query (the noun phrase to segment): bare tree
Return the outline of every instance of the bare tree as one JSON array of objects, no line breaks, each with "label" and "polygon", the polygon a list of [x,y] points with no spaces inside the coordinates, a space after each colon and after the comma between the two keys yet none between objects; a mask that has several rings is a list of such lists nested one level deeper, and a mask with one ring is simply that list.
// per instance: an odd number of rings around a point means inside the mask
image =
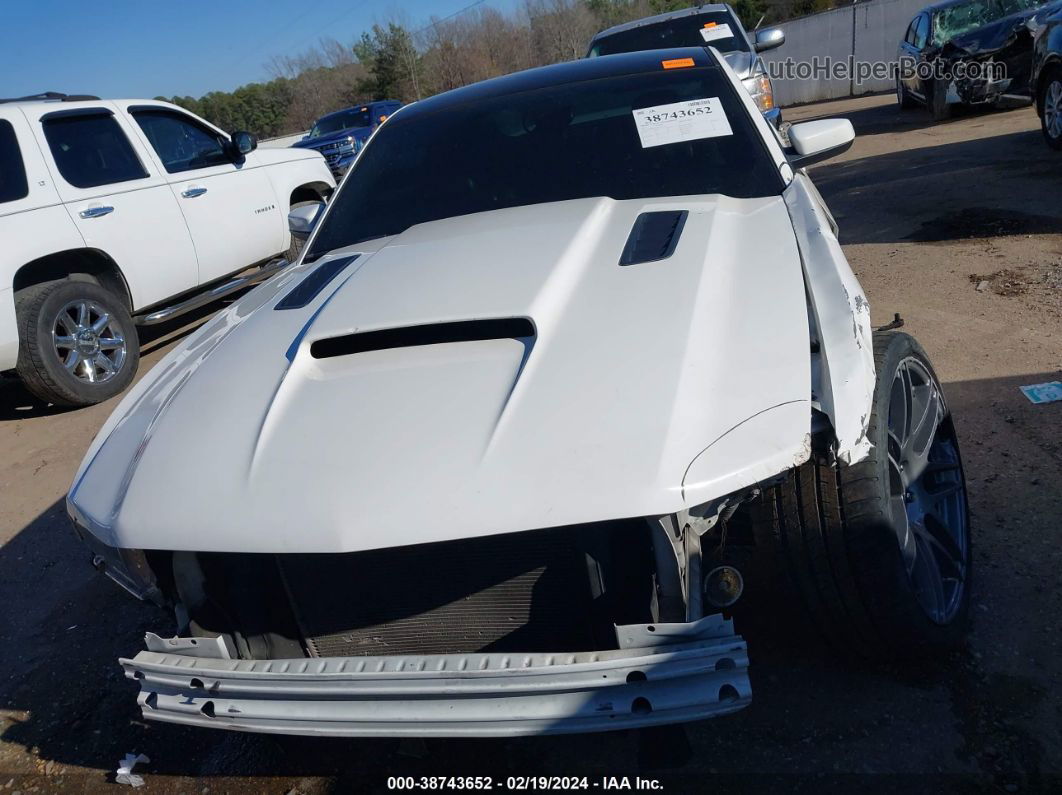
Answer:
[{"label": "bare tree", "polygon": [[[378,94],[409,101],[515,71],[583,57],[593,34],[606,27],[659,12],[675,0],[523,0],[523,4],[509,14],[484,5],[445,19],[434,18],[418,28],[398,14],[377,25],[349,45],[329,36],[319,39],[316,45],[298,54],[273,56],[264,66],[277,85],[271,96],[282,97],[273,104],[285,109],[283,127],[288,130],[307,129],[320,115],[374,98]],[[766,0],[774,3],[829,2],[825,0]]]}]

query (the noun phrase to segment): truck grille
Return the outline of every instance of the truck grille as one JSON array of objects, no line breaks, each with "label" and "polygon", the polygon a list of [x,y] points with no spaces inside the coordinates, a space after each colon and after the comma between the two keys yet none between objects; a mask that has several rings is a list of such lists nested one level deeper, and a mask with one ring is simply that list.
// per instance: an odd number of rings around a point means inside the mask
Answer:
[{"label": "truck grille", "polygon": [[521,651],[581,651],[595,648],[590,562],[585,552],[576,546],[571,527],[343,555],[288,555],[279,558],[294,613],[308,651],[315,657]]},{"label": "truck grille", "polygon": [[356,144],[346,141],[341,141],[323,145],[317,148],[325,158],[330,168],[335,168],[342,157],[352,154],[356,151]]}]

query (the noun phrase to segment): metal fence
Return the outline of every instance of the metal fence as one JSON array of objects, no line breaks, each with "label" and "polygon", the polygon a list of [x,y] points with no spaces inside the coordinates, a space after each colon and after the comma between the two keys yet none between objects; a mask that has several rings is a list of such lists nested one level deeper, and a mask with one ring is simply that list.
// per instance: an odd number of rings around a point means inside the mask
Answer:
[{"label": "metal fence", "polygon": [[[770,64],[779,65],[786,61],[824,66],[827,58],[833,63],[890,63],[895,61],[898,46],[914,16],[927,5],[928,0],[871,0],[792,20],[778,25],[786,33],[786,42],[782,47],[764,54],[764,60]],[[878,77],[858,82],[850,67],[846,75],[836,76],[821,69],[809,79],[774,79],[775,101],[782,106],[853,96],[894,89],[894,78]]]}]

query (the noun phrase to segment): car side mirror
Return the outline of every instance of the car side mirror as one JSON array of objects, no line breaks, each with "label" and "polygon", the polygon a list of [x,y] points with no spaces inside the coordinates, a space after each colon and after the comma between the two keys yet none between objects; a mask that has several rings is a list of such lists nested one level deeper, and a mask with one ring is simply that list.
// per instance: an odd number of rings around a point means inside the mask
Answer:
[{"label": "car side mirror", "polygon": [[770,28],[759,31],[755,34],[754,48],[757,53],[762,52],[776,48],[785,43],[785,32],[779,28]]},{"label": "car side mirror", "polygon": [[801,168],[817,163],[843,153],[851,147],[855,137],[855,131],[849,119],[838,118],[818,120],[794,124],[789,127],[788,136],[791,146],[787,154],[788,161],[794,169]]},{"label": "car side mirror", "polygon": [[305,241],[311,234],[325,207],[324,202],[310,202],[291,210],[288,214],[288,224],[290,232],[295,238]]},{"label": "car side mirror", "polygon": [[258,142],[257,137],[251,133],[246,131],[236,131],[231,134],[231,140],[234,153],[241,157],[246,155],[253,151],[257,148]]}]

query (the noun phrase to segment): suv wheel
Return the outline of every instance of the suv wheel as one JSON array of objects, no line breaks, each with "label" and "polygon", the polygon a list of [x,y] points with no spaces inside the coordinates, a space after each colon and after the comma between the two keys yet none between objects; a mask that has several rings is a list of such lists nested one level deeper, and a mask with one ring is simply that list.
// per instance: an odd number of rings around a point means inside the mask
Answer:
[{"label": "suv wheel", "polygon": [[1042,130],[1045,138],[1049,146],[1057,150],[1062,149],[1062,67],[1055,66],[1045,75],[1039,99],[1040,103]]},{"label": "suv wheel", "polygon": [[139,345],[135,327],[122,302],[110,292],[92,282],[67,279],[35,285],[20,290],[15,296],[20,340],[17,370],[27,388],[38,398],[57,405],[84,406],[101,402],[119,393],[127,387],[136,373],[139,361]]},{"label": "suv wheel", "polygon": [[901,333],[875,334],[877,382],[868,432],[873,448],[867,458],[852,466],[836,466],[819,457],[793,471],[786,481],[753,504],[754,533],[770,552],[771,571],[783,570],[814,624],[841,649],[865,658],[905,657],[944,650],[962,642],[968,615],[971,554],[965,481],[955,433],[939,382],[924,351],[911,336]]}]

